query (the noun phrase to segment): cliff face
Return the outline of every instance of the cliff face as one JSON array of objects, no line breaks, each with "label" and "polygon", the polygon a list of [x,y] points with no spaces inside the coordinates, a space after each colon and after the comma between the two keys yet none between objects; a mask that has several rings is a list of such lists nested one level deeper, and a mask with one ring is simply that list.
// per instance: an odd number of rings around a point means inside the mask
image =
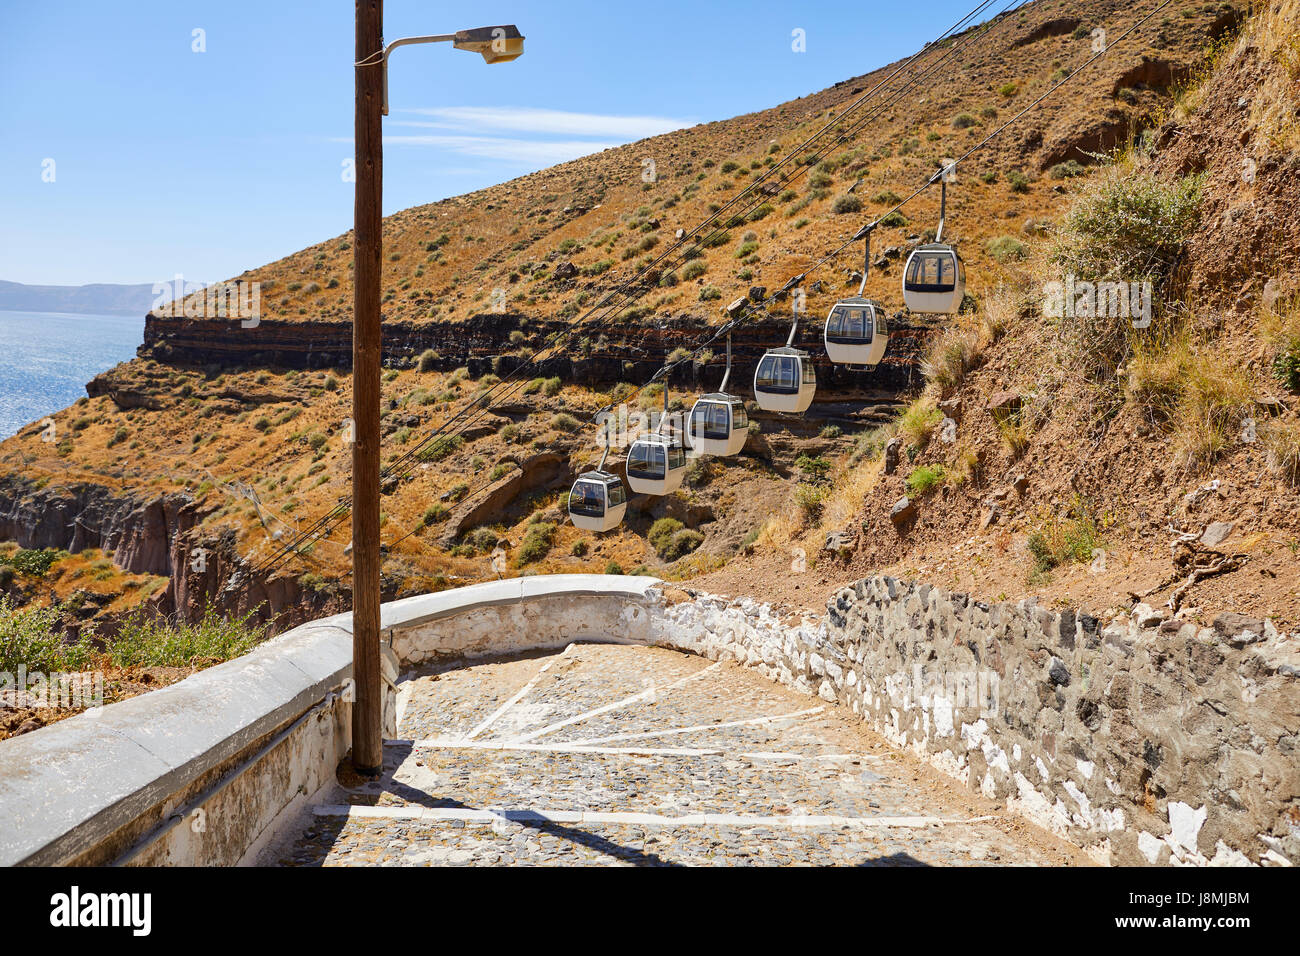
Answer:
[{"label": "cliff face", "polygon": [[[287,323],[267,320],[247,330],[234,320],[171,318],[148,315],[140,355],[167,364],[235,368],[265,366],[298,369],[352,368],[352,323],[321,321]],[[505,313],[475,315],[465,321],[437,324],[390,321],[383,328],[384,364],[391,368],[413,368],[427,349],[436,353],[435,368],[443,372],[466,366],[474,378],[491,372],[505,377],[552,336],[568,332],[568,322]],[[525,376],[560,377],[565,383],[600,389],[622,382],[648,382],[676,348],[696,348],[710,326],[701,317],[682,315],[595,324],[576,349],[567,349],[531,364]],[[803,316],[795,345],[811,352],[816,363],[820,398],[840,399],[900,392],[916,382],[916,366],[933,326],[921,317],[898,314],[892,319],[889,349],[882,364],[869,372],[836,366],[827,360],[819,338],[822,316]],[[745,321],[733,334],[733,387],[741,388],[766,349],[784,345],[790,322],[789,316],[768,316]],[[703,366],[680,366],[672,381],[681,387],[715,388],[724,368],[725,339],[713,344],[713,359]],[[90,383],[90,396],[109,394],[123,408],[145,402],[126,393],[116,393],[110,378]],[[511,333],[524,333],[525,345],[511,344]]]},{"label": "cliff face", "polygon": [[192,621],[201,617],[208,603],[229,614],[253,613],[256,620],[274,620],[279,627],[291,626],[328,611],[345,609],[345,595],[309,593],[291,576],[268,581],[252,578],[247,562],[238,553],[233,532],[205,533],[198,527],[212,509],[205,509],[189,495],[170,493],[152,497],[114,492],[106,486],[88,483],[46,488],[15,475],[0,476],[0,540],[13,540],[26,549],[52,548],[75,553],[87,549],[102,549],[126,573],[168,577],[168,587],[150,601],[158,611]]}]

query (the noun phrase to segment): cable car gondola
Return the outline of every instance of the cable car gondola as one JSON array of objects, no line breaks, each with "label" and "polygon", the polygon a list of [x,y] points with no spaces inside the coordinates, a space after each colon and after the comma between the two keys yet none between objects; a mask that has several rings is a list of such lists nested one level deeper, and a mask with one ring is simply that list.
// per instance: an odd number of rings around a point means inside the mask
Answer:
[{"label": "cable car gondola", "polygon": [[854,366],[874,366],[882,360],[888,343],[888,331],[885,310],[880,304],[864,296],[870,264],[870,235],[876,224],[872,222],[858,234],[865,239],[865,258],[861,284],[856,297],[842,300],[836,303],[828,314],[824,329],[824,346],[828,358],[832,363]]},{"label": "cable car gondola", "polygon": [[946,216],[946,186],[951,166],[937,174],[942,184],[940,219],[934,243],[919,246],[911,253],[904,268],[903,283],[903,296],[906,307],[916,313],[950,314],[959,312],[965,293],[965,271],[963,262],[955,247],[941,242]]},{"label": "cable car gondola", "polygon": [[619,476],[603,471],[609,448],[607,431],[606,447],[599,464],[595,470],[580,474],[571,489],[569,501],[569,514],[574,527],[595,532],[609,531],[621,524],[627,508],[625,489]]},{"label": "cable car gondola", "polygon": [[786,346],[768,350],[761,359],[755,371],[754,387],[755,397],[760,407],[765,410],[788,414],[803,414],[810,405],[816,390],[816,374],[811,356],[805,351],[792,347],[797,330],[798,316],[796,312]]},{"label": "cable car gondola", "polygon": [[749,424],[743,400],[738,396],[725,393],[731,370],[731,335],[727,334],[727,366],[719,392],[702,395],[695,403],[691,411],[689,431],[690,446],[692,453],[726,457],[738,454],[747,442]]},{"label": "cable car gondola", "polygon": [[668,388],[665,382],[664,391],[664,410],[657,431],[643,436],[634,441],[628,451],[626,462],[626,473],[628,484],[634,493],[660,496],[672,493],[681,486],[687,467],[686,451],[682,444],[663,432],[668,420]]}]

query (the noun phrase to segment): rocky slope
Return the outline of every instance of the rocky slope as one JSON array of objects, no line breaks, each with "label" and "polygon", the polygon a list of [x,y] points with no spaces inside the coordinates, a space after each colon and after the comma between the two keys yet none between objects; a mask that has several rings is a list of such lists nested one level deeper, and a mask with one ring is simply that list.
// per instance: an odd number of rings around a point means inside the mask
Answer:
[{"label": "rocky slope", "polygon": [[[647,568],[681,578],[722,566],[754,548],[770,515],[793,513],[790,497],[808,468],[846,467],[862,435],[887,422],[923,382],[919,361],[945,322],[899,313],[884,365],[866,375],[818,363],[819,401],[804,420],[760,416],[743,456],[697,463],[681,496],[634,502],[625,528],[596,540],[563,523],[562,495],[575,473],[595,462],[590,416],[607,404],[655,407],[654,395],[635,391],[675,349],[691,348],[735,298],[761,299],[920,184],[948,157],[961,154],[1091,57],[1093,28],[1118,35],[1144,12],[1112,0],[1061,5],[1041,0],[930,50],[914,69],[935,65],[922,104],[911,97],[888,106],[813,163],[791,163],[764,194],[764,204],[686,259],[642,278],[632,310],[584,324],[577,341],[528,370],[529,389],[490,409],[458,445],[427,457],[385,490],[386,593],[407,594],[510,572]],[[0,533],[26,546],[110,550],[119,566],[168,577],[160,608],[190,614],[209,599],[238,610],[255,604],[284,623],[348,603],[347,525],[269,570],[258,565],[348,494],[351,237],[345,234],[234,278],[261,282],[263,318],[252,328],[226,320],[150,315],[139,357],[90,382],[87,399],[57,415],[54,436],[34,426],[0,445]],[[632,276],[812,134],[889,75],[886,67],[768,111],[703,125],[590,156],[486,190],[398,213],[385,219],[385,457],[392,462],[593,306],[603,291]],[[1175,89],[1240,15],[1232,4],[1177,3],[964,164],[949,200],[949,232],[968,262],[972,311],[1016,276],[1016,258],[1064,214],[1096,156],[1168,113]],[[879,230],[868,292],[897,308],[901,262],[934,224],[938,199],[925,194]],[[807,278],[807,313],[798,342],[816,353],[820,318],[839,295],[857,289],[859,247]],[[784,339],[788,316],[758,316],[736,331],[734,385],[743,395],[761,350]],[[671,381],[678,408],[717,385],[722,373],[721,345]],[[647,538],[656,521],[667,516],[702,534],[691,554],[667,554]],[[214,555],[202,573],[190,570],[197,547]],[[656,160],[657,180],[640,178],[647,154]]]}]

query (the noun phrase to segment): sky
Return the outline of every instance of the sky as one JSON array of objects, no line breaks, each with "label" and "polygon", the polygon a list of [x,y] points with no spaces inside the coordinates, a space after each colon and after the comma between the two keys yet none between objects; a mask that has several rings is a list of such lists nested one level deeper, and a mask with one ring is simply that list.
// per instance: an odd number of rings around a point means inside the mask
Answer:
[{"label": "sky", "polygon": [[[177,273],[194,282],[220,281],[346,231],[351,226],[353,187],[343,173],[352,154],[354,5],[343,0],[128,0],[0,2],[0,279],[35,284],[168,281]],[[384,119],[384,214],[498,183],[569,159],[662,132],[774,106],[909,55],[968,12],[974,0],[930,0],[920,18],[912,5],[874,0],[595,0],[480,0],[440,3],[387,0],[384,39],[515,22],[527,39],[523,58],[494,67],[445,43],[396,49],[390,66],[390,115]],[[795,31],[801,31],[805,50],[796,53]]]}]

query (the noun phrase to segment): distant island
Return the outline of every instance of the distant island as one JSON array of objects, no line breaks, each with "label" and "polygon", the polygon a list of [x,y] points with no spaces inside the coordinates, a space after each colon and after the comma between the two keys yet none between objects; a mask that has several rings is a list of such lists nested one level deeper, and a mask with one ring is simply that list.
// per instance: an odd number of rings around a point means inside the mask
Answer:
[{"label": "distant island", "polygon": [[100,283],[75,286],[31,285],[0,280],[0,310],[89,314],[115,314],[145,316],[156,299],[153,283],[129,284],[112,284]]}]

